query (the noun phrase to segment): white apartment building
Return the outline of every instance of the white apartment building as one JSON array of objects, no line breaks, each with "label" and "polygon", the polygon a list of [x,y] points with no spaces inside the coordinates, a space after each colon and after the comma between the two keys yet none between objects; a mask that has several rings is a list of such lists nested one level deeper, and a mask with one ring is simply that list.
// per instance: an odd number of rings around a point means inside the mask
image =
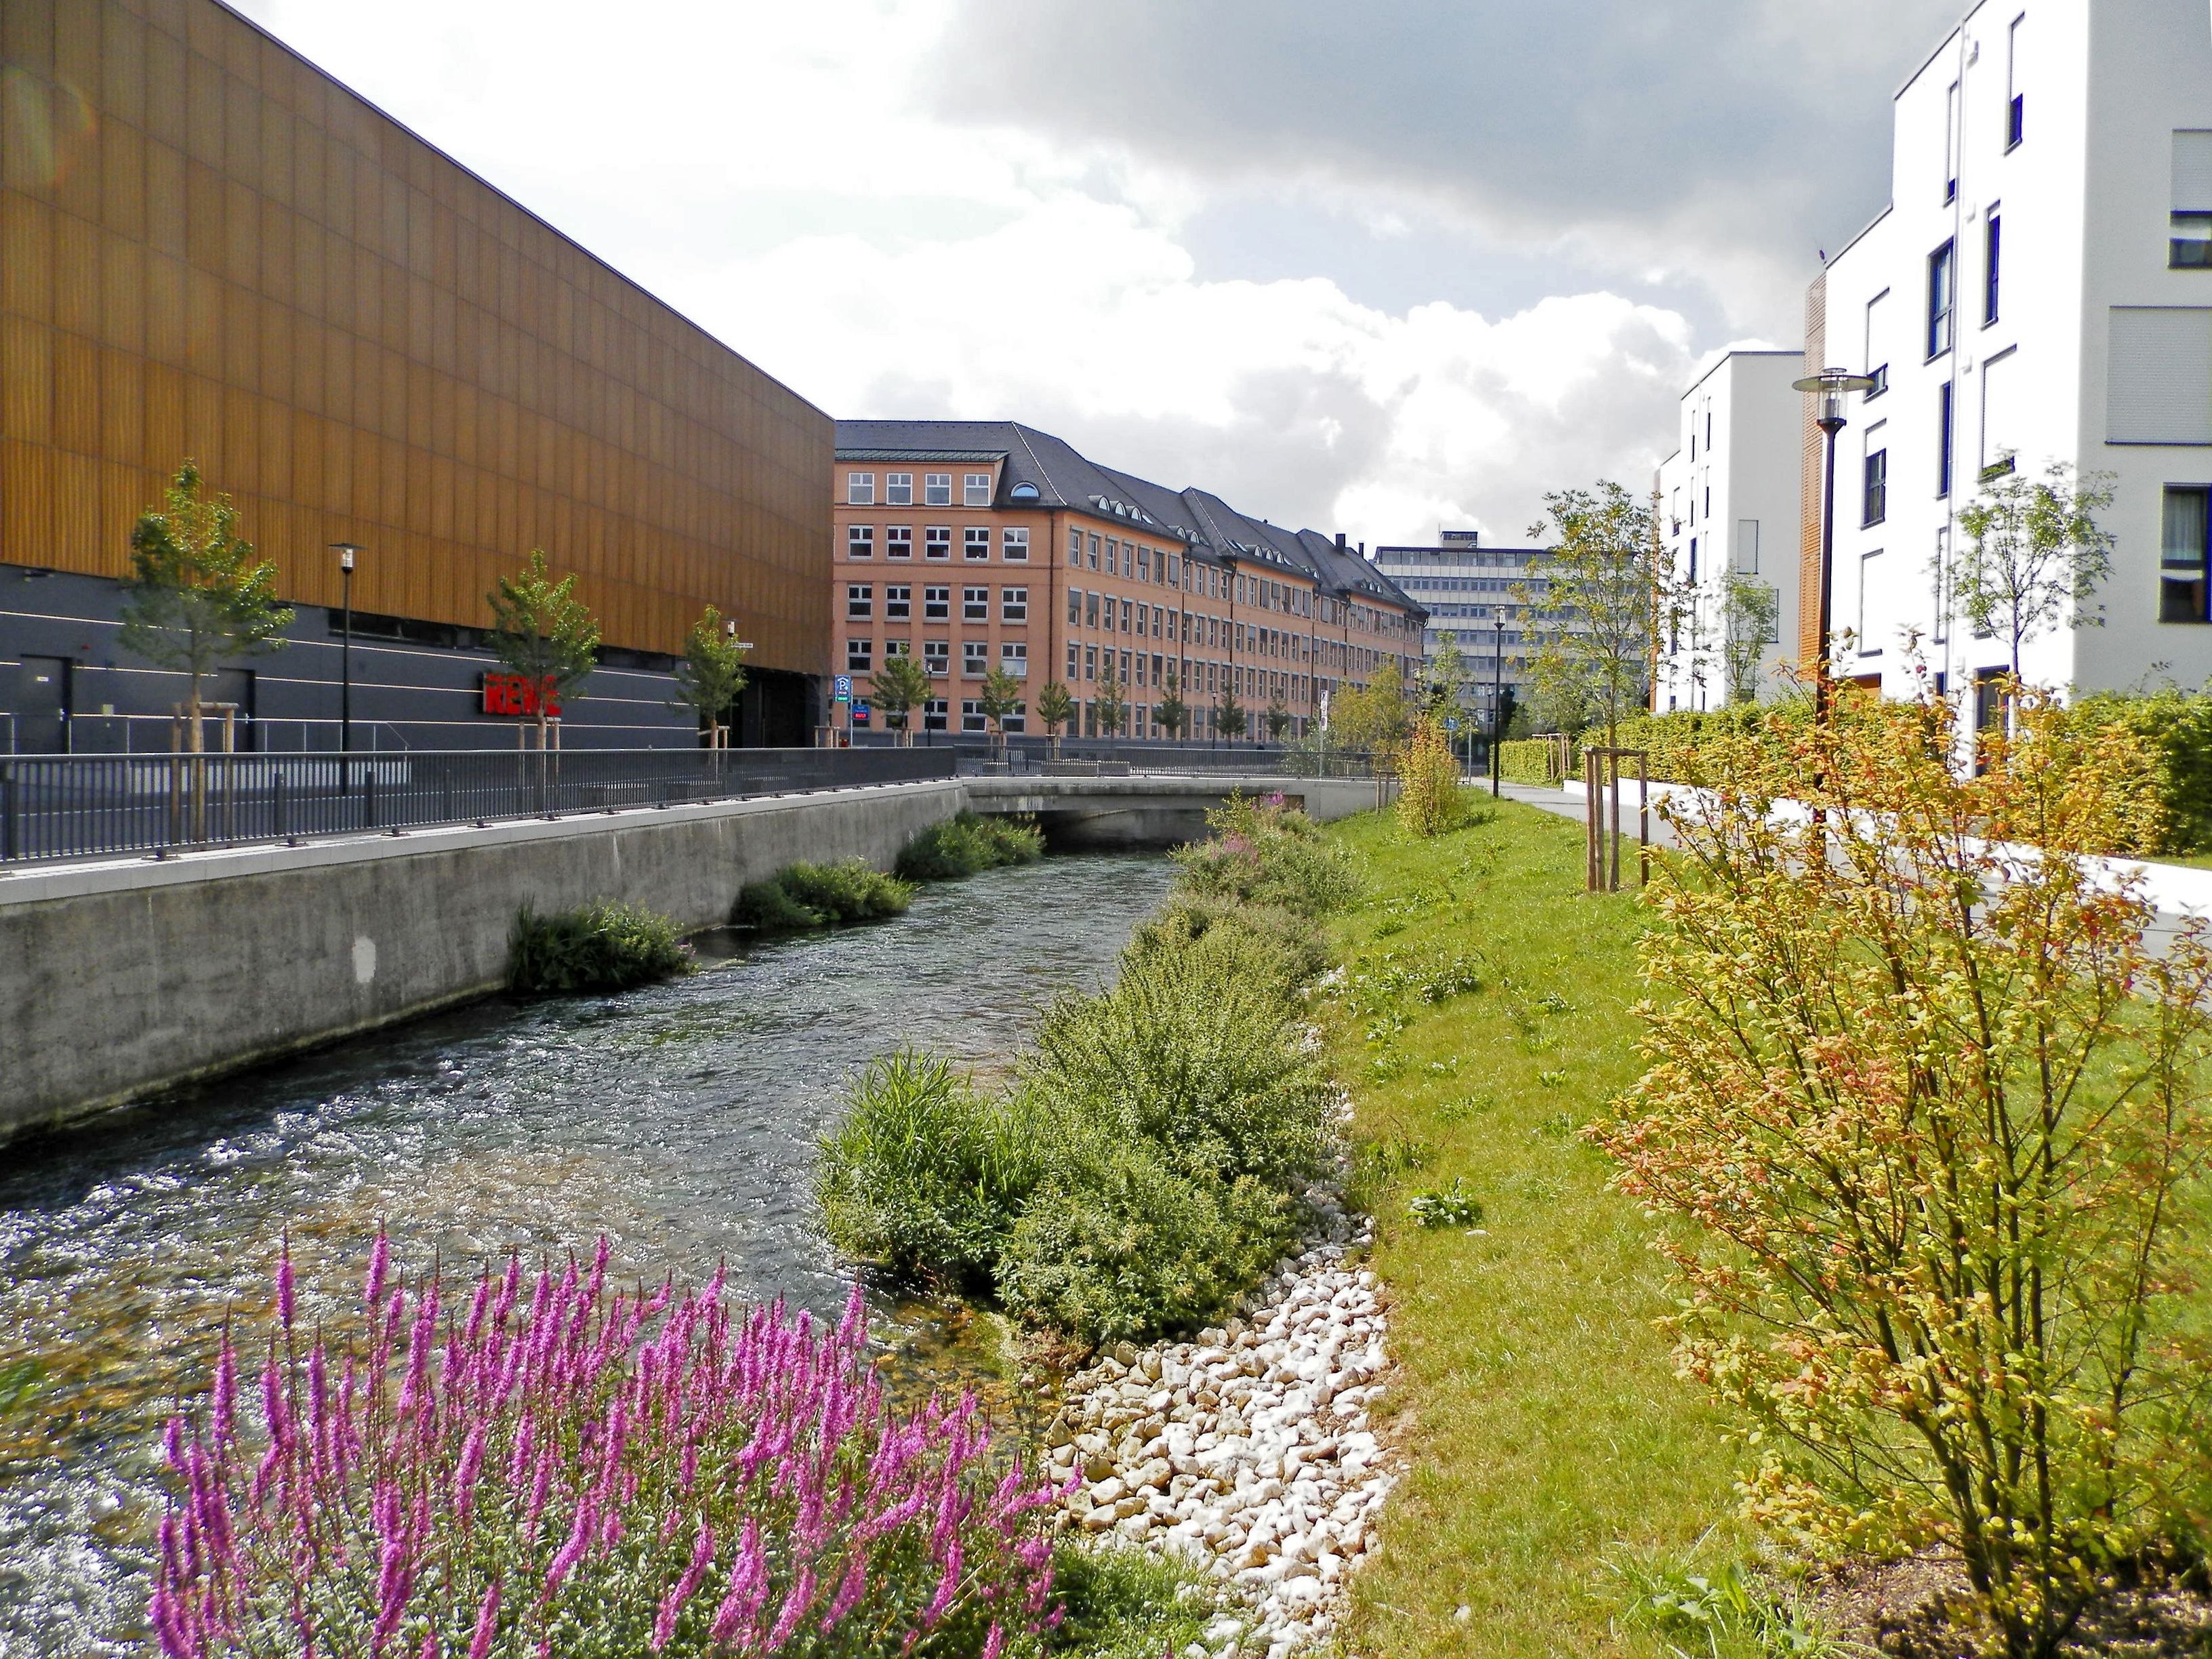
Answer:
[{"label": "white apartment building", "polygon": [[[1671,611],[1654,678],[1653,706],[1657,710],[1717,708],[1740,696],[1772,697],[1783,688],[1778,672],[1785,654],[1795,655],[1798,595],[1802,398],[1790,386],[1802,374],[1802,355],[1797,351],[1737,350],[1723,354],[1681,397],[1677,447],[1657,471],[1659,528],[1684,599]],[[1742,600],[1764,589],[1766,619]]]},{"label": "white apartment building", "polygon": [[[2032,682],[2084,690],[2125,686],[2154,674],[2193,686],[2212,676],[2212,586],[2206,568],[2207,501],[2212,495],[2212,20],[2203,0],[1983,0],[1896,94],[1891,206],[1828,264],[1808,305],[1808,368],[1831,364],[1873,376],[1876,390],[1850,399],[1837,450],[1832,617],[1838,674],[1903,695],[1913,641],[1929,668],[1961,689],[2007,664],[2007,640],[1976,636],[1955,613],[1960,512],[2002,469],[2039,474],[2053,460],[2112,475],[2116,500],[2100,520],[2116,538],[2112,571],[2100,594],[2104,626],[2066,625],[2029,643],[2021,668]],[[1806,546],[1818,545],[1817,486],[1805,490]]]}]

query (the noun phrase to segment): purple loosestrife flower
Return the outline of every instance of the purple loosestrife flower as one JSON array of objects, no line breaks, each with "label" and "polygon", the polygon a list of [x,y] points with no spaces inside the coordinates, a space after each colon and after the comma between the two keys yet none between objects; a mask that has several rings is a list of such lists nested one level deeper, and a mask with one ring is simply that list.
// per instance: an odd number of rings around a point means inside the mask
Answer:
[{"label": "purple loosestrife flower", "polygon": [[501,1591],[501,1583],[496,1578],[486,1588],[480,1603],[467,1659],[489,1659],[497,1632]]},{"label": "purple loosestrife flower", "polygon": [[288,1330],[295,1322],[296,1306],[294,1273],[289,1249],[289,1233],[282,1241],[276,1275],[276,1285],[280,1320]]},{"label": "purple loosestrife flower", "polygon": [[712,1565],[714,1545],[714,1534],[708,1522],[702,1516],[695,1542],[693,1554],[684,1575],[662,1600],[658,1609],[650,1647],[654,1653],[663,1650],[674,1636],[677,1620],[684,1606],[690,1601]]}]

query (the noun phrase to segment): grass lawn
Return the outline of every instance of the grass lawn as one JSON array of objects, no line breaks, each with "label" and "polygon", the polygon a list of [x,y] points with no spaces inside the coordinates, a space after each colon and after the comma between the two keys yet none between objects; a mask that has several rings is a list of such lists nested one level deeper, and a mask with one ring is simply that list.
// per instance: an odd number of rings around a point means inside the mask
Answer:
[{"label": "grass lawn", "polygon": [[[1583,837],[1578,823],[1508,801],[1484,822],[1425,843],[1412,840],[1389,817],[1366,813],[1334,830],[1363,862],[1369,899],[1335,926],[1349,981],[1338,993],[1331,1042],[1356,1103],[1366,1198],[1379,1218],[1375,1265],[1395,1301],[1389,1342],[1401,1372],[1386,1406],[1413,1468],[1386,1510],[1382,1552],[1360,1575],[1350,1649],[1383,1658],[1660,1653],[1662,1645],[1617,1622],[1629,1593],[1608,1559],[1713,1565],[1738,1554],[1733,1456],[1718,1413],[1693,1386],[1676,1379],[1654,1320],[1670,1305],[1662,1260],[1649,1248],[1658,1224],[1607,1188],[1607,1161],[1574,1134],[1638,1074],[1634,944],[1644,919],[1633,895],[1586,896],[1581,890]],[[1457,1225],[1425,1230],[1407,1215],[1407,1199],[1458,1179],[1483,1207],[1480,1234]],[[1395,974],[1410,982],[1362,998],[1362,982]],[[1464,990],[1464,957],[1473,957],[1480,989]]]}]

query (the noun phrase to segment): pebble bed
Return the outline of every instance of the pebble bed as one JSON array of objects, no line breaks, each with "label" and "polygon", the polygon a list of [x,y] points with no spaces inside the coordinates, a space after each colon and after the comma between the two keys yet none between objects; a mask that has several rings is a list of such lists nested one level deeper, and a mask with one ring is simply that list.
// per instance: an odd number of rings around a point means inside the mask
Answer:
[{"label": "pebble bed", "polygon": [[1376,1515],[1397,1477],[1365,1410],[1382,1390],[1386,1317],[1374,1275],[1346,1258],[1371,1240],[1371,1223],[1346,1214],[1334,1195],[1316,1189],[1307,1200],[1317,1218],[1317,1236],[1243,1301],[1242,1316],[1189,1341],[1137,1349],[1128,1343],[1067,1381],[1064,1406],[1046,1435],[1054,1471],[1064,1480],[1083,1480],[1068,1502],[1062,1525],[1106,1542],[1180,1553],[1214,1577],[1248,1615],[1223,1613],[1183,1659],[1244,1653],[1280,1656],[1329,1637],[1343,1613],[1350,1571],[1372,1543]]}]

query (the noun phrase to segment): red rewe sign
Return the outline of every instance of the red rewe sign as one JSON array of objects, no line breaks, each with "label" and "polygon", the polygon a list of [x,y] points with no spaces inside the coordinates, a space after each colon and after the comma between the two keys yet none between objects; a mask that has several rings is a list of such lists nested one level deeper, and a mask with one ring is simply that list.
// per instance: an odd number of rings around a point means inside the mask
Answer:
[{"label": "red rewe sign", "polygon": [[484,672],[482,676],[482,713],[494,716],[536,718],[541,711],[549,718],[558,718],[562,711],[550,678],[539,684],[520,674]]}]

